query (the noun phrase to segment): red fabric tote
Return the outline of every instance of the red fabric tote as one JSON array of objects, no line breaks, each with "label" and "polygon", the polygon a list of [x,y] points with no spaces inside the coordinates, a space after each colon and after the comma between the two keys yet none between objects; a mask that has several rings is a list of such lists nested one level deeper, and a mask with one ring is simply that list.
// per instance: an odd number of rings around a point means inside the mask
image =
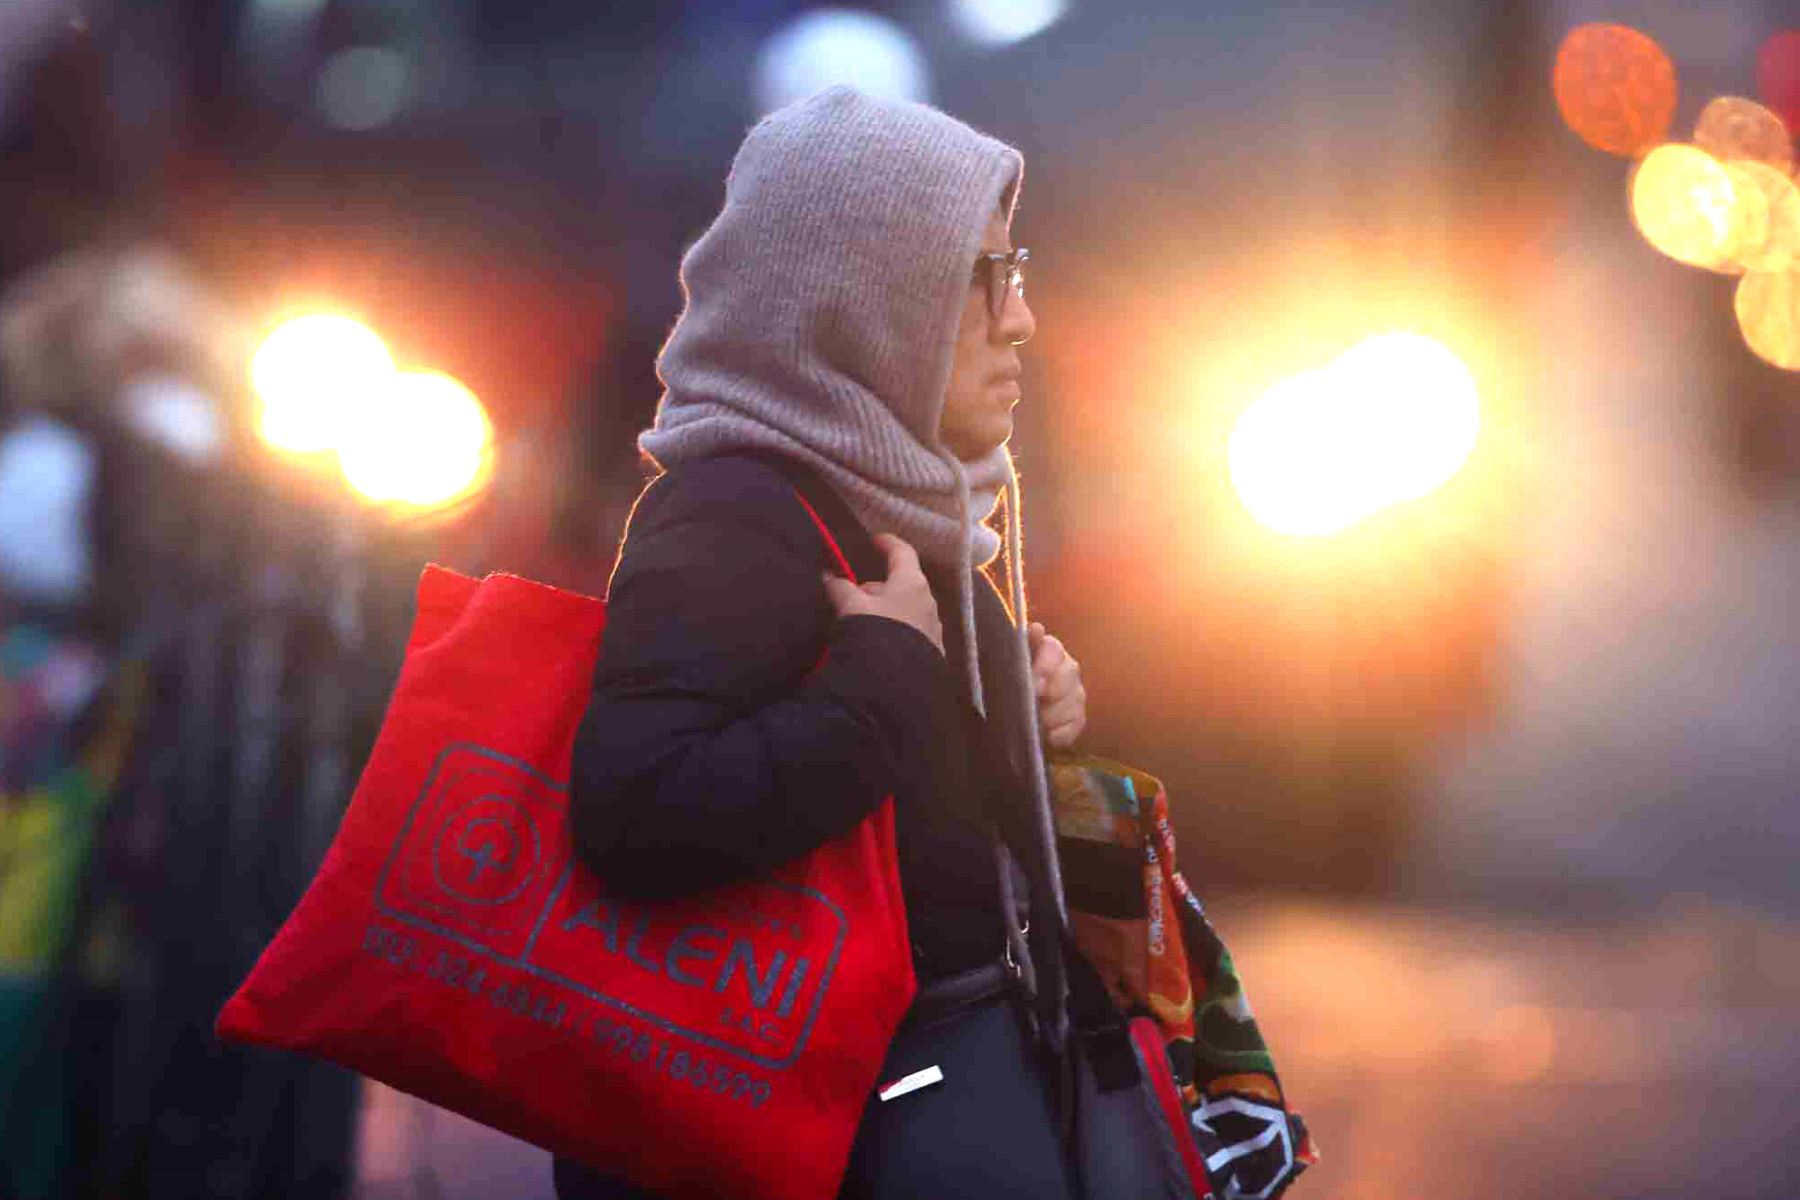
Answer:
[{"label": "red fabric tote", "polygon": [[588,697],[605,618],[602,602],[502,574],[478,581],[428,566],[404,665],[372,754],[327,856],[307,892],[216,1021],[220,1037],[312,1053],[663,1195],[823,1200],[837,1193],[857,1126],[893,1033],[916,992],[895,856],[891,797],[851,833],[765,878],[678,902],[638,905],[609,899],[604,884],[573,861],[565,828],[572,743]]}]

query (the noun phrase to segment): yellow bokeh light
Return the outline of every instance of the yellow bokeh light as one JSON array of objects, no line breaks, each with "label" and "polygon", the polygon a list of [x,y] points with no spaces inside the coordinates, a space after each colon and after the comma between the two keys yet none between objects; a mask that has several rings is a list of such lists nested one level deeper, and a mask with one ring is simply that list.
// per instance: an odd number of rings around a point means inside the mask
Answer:
[{"label": "yellow bokeh light", "polygon": [[1723,168],[1731,186],[1730,208],[1725,225],[1725,237],[1719,248],[1719,260],[1712,269],[1727,273],[1740,273],[1747,260],[1760,256],[1769,239],[1770,231],[1769,197],[1755,173],[1756,162],[1724,163]]},{"label": "yellow bokeh light", "polygon": [[1792,139],[1782,119],[1763,105],[1743,97],[1723,96],[1711,100],[1703,110],[1696,125],[1694,144],[1721,162],[1748,161],[1764,163],[1784,173],[1791,169],[1793,162]]},{"label": "yellow bokeh light", "polygon": [[391,355],[378,336],[362,324],[340,315],[314,314],[291,319],[272,331],[256,351],[251,364],[251,382],[259,403],[258,430],[261,437],[277,449],[302,454],[326,451],[337,445],[348,416],[389,383],[395,370]]},{"label": "yellow bokeh light", "polygon": [[1734,308],[1741,333],[1750,349],[1762,359],[1782,369],[1800,371],[1800,268],[1778,273],[1749,273],[1739,282],[1734,299]]},{"label": "yellow bokeh light", "polygon": [[488,468],[492,442],[492,426],[479,400],[464,385],[447,375],[425,372],[398,373],[347,425],[339,447],[340,465],[351,486],[370,501],[412,508],[434,508],[456,500],[476,486]]},{"label": "yellow bokeh light", "polygon": [[1784,172],[1762,162],[1747,160],[1726,163],[1726,170],[1732,182],[1737,203],[1745,212],[1737,222],[1733,245],[1727,249],[1732,267],[1753,272],[1781,272],[1800,262],[1800,187]]},{"label": "yellow bokeh light", "polygon": [[1321,537],[1339,532],[1383,509],[1418,498],[1443,485],[1459,471],[1474,448],[1480,429],[1479,395],[1471,371],[1444,345],[1414,333],[1391,333],[1362,342],[1323,368],[1280,381],[1243,412],[1227,441],[1228,469],[1241,503],[1261,524],[1293,536]]},{"label": "yellow bokeh light", "polygon": [[1731,246],[1745,240],[1742,227],[1746,217],[1745,207],[1737,203],[1736,191],[1725,167],[1704,151],[1689,145],[1674,143],[1658,146],[1637,165],[1631,184],[1631,211],[1638,229],[1652,246],[1680,263],[1718,270],[1728,266]]}]

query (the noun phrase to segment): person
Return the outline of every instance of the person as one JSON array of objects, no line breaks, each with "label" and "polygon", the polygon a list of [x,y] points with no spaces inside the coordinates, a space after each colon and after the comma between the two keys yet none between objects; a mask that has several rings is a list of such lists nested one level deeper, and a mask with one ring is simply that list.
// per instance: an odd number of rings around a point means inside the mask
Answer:
[{"label": "person", "polygon": [[[577,855],[623,898],[672,898],[761,874],[849,830],[892,795],[898,859],[920,995],[883,1068],[899,1072],[909,1051],[944,1061],[944,1083],[885,1104],[871,1098],[852,1151],[843,1196],[1076,1196],[1059,1128],[1054,1061],[1058,921],[1041,918],[1060,898],[1042,750],[1072,746],[1087,722],[1080,664],[1044,626],[1026,620],[1018,480],[1008,446],[1023,373],[1019,350],[1037,330],[1010,230],[1024,167],[1018,151],[927,105],[876,99],[839,86],[771,114],[750,130],[731,167],[722,212],[682,260],[685,307],[658,360],[665,395],[639,446],[660,470],[634,506],[609,586],[607,634],[573,757],[570,822]],[[554,1179],[563,1200],[638,1196],[629,1186],[558,1159]],[[819,514],[862,582],[839,578],[800,496]],[[989,525],[1004,500],[1003,534]]]}]

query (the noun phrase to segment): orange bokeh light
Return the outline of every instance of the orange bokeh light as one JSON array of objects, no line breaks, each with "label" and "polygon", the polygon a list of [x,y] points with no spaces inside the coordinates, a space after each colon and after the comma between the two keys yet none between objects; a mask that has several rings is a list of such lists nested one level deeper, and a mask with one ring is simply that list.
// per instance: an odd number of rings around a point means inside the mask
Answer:
[{"label": "orange bokeh light", "polygon": [[1679,89],[1673,61],[1652,38],[1627,26],[1587,23],[1568,33],[1558,51],[1553,70],[1553,89],[1560,112],[1571,129],[1588,144],[1603,151],[1626,157],[1639,157],[1663,140],[1673,119]]},{"label": "orange bokeh light", "polygon": [[1764,163],[1785,173],[1791,169],[1793,161],[1792,138],[1781,118],[1768,108],[1752,100],[1733,96],[1721,96],[1710,101],[1702,111],[1696,126],[1694,143],[1722,162],[1750,161]]}]

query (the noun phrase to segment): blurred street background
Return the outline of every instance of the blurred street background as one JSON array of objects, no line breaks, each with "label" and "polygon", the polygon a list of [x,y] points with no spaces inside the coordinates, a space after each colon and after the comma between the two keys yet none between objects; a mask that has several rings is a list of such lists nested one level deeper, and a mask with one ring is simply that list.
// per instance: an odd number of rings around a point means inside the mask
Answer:
[{"label": "blurred street background", "polygon": [[761,112],[836,81],[928,101],[1022,148],[1028,169],[1013,241],[1031,249],[1032,340],[1013,445],[1025,487],[1032,609],[1083,663],[1093,717],[1084,744],[1166,780],[1187,873],[1232,948],[1288,1089],[1324,1152],[1293,1196],[1790,1200],[1800,1192],[1800,197],[1800,14],[1789,0],[1220,0],[912,0],[830,8],[781,0],[600,6],[571,0],[0,0],[0,1199],[550,1197],[549,1155],[331,1067],[217,1042],[211,1020],[295,902],[335,830],[397,671],[421,565],[509,571],[599,595],[642,472],[633,443],[659,398],[653,359],[679,308],[678,257],[717,211],[731,152]]}]

